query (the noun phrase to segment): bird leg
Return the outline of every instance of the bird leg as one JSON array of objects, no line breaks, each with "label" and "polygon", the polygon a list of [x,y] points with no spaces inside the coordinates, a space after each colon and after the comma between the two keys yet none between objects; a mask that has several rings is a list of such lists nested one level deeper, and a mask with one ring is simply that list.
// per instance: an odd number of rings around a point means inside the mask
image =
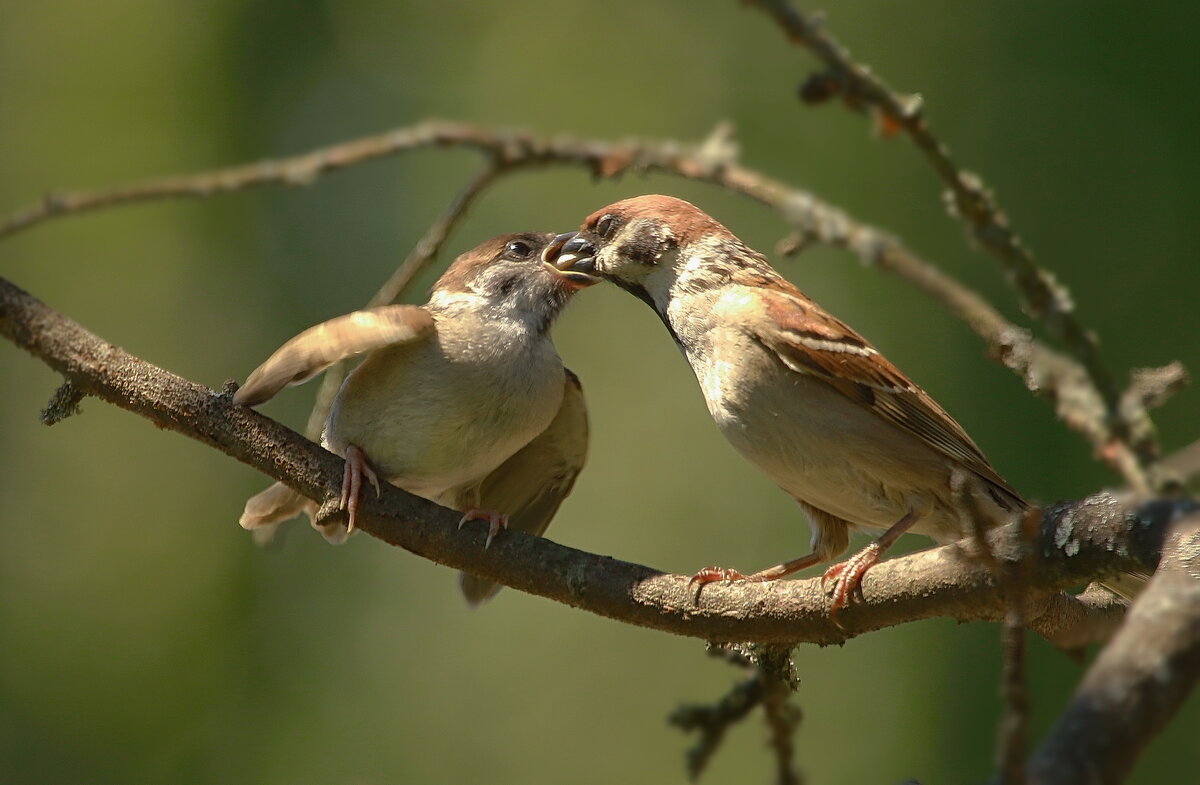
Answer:
[{"label": "bird leg", "polygon": [[813,528],[812,553],[754,573],[747,576],[734,569],[714,567],[706,567],[694,575],[689,585],[707,583],[725,580],[743,580],[757,582],[773,581],[812,566],[829,561],[844,550],[848,544],[849,525],[843,520],[797,498],[798,503],[809,519]]},{"label": "bird leg", "polygon": [[712,566],[706,567],[697,572],[692,578],[688,585],[702,585],[713,582],[731,580],[742,580],[754,582],[763,582],[775,580],[819,563],[826,560],[815,552],[805,556],[777,565],[749,575],[745,575],[735,569]]},{"label": "bird leg", "polygon": [[486,510],[472,507],[465,511],[459,523],[459,529],[467,522],[474,520],[485,520],[489,522],[489,530],[485,545],[485,550],[489,548],[492,541],[499,532],[508,528],[509,518],[507,514],[491,510]]},{"label": "bird leg", "polygon": [[348,513],[347,535],[355,530],[356,513],[359,503],[359,496],[364,475],[375,489],[377,498],[380,494],[380,485],[376,474],[370,465],[363,450],[352,444],[347,446],[345,454],[345,465],[341,498],[339,504],[339,509],[346,509]]},{"label": "bird leg", "polygon": [[837,612],[847,604],[851,595],[861,589],[861,582],[867,571],[881,561],[883,555],[895,542],[900,536],[913,526],[920,517],[918,512],[910,510],[907,514],[889,528],[877,539],[846,561],[829,567],[822,577],[822,585],[828,580],[835,580],[829,617],[836,623]]}]

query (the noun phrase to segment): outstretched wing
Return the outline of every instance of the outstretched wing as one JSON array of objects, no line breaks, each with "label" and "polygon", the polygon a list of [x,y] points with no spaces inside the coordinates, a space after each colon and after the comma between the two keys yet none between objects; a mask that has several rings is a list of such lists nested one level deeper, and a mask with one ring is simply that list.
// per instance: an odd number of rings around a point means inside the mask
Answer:
[{"label": "outstretched wing", "polygon": [[[486,477],[480,488],[479,508],[509,513],[509,528],[540,536],[545,531],[560,505],[569,493],[585,463],[588,443],[588,422],[581,384],[575,374],[567,370],[563,400],[557,415],[544,432],[512,456]],[[460,587],[469,604],[476,605],[492,597],[502,587],[491,581],[461,572]]]},{"label": "outstretched wing", "polygon": [[432,333],[434,328],[433,318],[423,307],[409,305],[389,305],[355,312],[329,320],[306,330],[285,343],[254,371],[234,395],[235,402],[251,406],[267,401],[288,385],[302,383],[338,361],[360,354],[396,344],[418,340]]},{"label": "outstretched wing", "polygon": [[756,336],[791,370],[821,378],[848,399],[917,437],[930,447],[955,461],[986,481],[1017,507],[1026,506],[1021,497],[994,469],[979,448],[957,422],[921,388],[910,380],[852,328],[828,314],[810,307],[800,299],[781,289],[766,292],[764,299],[772,322],[781,326],[777,334]]}]

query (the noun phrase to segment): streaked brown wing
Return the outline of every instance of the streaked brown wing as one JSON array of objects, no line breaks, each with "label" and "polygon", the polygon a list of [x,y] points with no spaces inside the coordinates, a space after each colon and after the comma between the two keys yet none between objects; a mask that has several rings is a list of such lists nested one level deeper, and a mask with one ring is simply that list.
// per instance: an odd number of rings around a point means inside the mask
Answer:
[{"label": "streaked brown wing", "polygon": [[[540,536],[547,528],[562,502],[570,492],[586,460],[588,441],[588,422],[582,388],[576,375],[567,369],[564,396],[558,414],[544,432],[512,456],[486,477],[480,489],[478,508],[508,513],[510,528]],[[497,593],[501,586],[491,581],[461,572],[460,587],[468,602],[476,606]]]},{"label": "streaked brown wing", "polygon": [[828,314],[812,308],[803,300],[781,289],[764,291],[764,299],[770,318],[781,326],[780,334],[771,336],[757,335],[758,340],[771,349],[789,369],[822,378],[847,398],[916,436],[932,448],[951,458],[995,486],[1023,506],[1022,498],[995,470],[978,447],[958,423],[922,389],[910,380],[852,328]]},{"label": "streaked brown wing", "polygon": [[396,344],[417,340],[431,334],[434,328],[433,318],[423,307],[409,305],[389,305],[355,312],[329,320],[306,330],[284,344],[253,372],[235,394],[235,402],[252,406],[267,401],[288,385],[302,383],[338,361],[360,354]]}]

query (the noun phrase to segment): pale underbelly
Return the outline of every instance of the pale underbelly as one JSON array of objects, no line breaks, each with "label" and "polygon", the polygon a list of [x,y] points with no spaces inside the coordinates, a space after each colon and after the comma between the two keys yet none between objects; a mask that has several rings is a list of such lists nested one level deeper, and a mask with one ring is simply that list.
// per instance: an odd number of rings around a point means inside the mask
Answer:
[{"label": "pale underbelly", "polygon": [[912,511],[921,516],[911,530],[946,542],[964,534],[962,522],[948,496],[953,463],[912,436],[879,421],[877,417],[820,382],[796,374],[789,387],[769,386],[766,393],[710,404],[710,411],[728,441],[789,495],[859,528],[887,529]]}]

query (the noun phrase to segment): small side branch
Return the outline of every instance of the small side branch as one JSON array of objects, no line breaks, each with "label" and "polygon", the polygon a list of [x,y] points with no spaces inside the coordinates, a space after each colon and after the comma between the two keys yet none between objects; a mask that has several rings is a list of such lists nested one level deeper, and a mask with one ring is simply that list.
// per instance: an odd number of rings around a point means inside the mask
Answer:
[{"label": "small side branch", "polygon": [[1027,634],[1019,604],[1012,602],[1001,629],[1003,659],[1001,687],[1004,705],[998,730],[997,758],[1002,774],[1004,785],[1023,785],[1026,781],[1024,768],[1028,745],[1030,700],[1026,675],[1027,657]]},{"label": "small side branch", "polygon": [[753,675],[736,685],[714,705],[690,704],[679,706],[667,720],[685,732],[696,732],[699,738],[687,754],[688,775],[693,781],[698,780],[717,751],[728,730],[745,719],[754,708],[761,705],[769,734],[769,745],[775,756],[777,785],[799,785],[803,780],[794,765],[793,735],[802,718],[802,712],[791,700],[798,684],[791,658],[791,648],[787,646],[730,645],[710,647],[710,653],[744,669],[753,669]]},{"label": "small side branch", "polygon": [[[668,722],[685,732],[698,734],[696,742],[687,752],[686,763],[689,778],[694,782],[703,774],[714,754],[718,751],[727,731],[747,717],[753,709],[761,703],[765,691],[760,672],[738,683],[724,696],[714,704],[688,704],[678,707],[668,718]],[[749,659],[739,657],[732,660],[746,667],[754,667]]]},{"label": "small side branch", "polygon": [[791,649],[784,647],[764,648],[759,655],[759,670],[764,683],[763,706],[769,734],[769,746],[774,753],[776,764],[776,782],[780,785],[801,785],[803,779],[794,764],[794,739],[795,733],[803,718],[803,713],[793,699],[799,682],[791,657]]}]

